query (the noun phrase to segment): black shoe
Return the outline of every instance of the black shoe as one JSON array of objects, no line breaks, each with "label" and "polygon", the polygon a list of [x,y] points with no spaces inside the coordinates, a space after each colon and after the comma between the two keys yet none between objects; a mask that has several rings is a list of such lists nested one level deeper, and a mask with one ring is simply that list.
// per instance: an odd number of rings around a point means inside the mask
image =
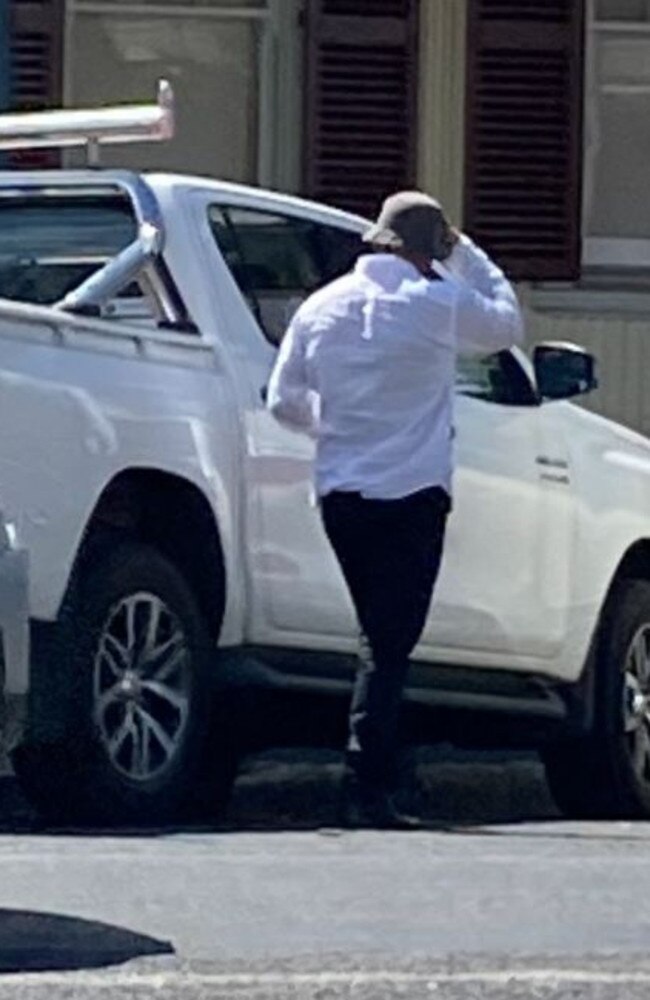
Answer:
[{"label": "black shoe", "polygon": [[422,828],[422,823],[418,818],[401,813],[396,808],[389,793],[374,790],[369,791],[356,788],[344,790],[341,802],[340,817],[340,825],[347,829],[366,829],[414,831]]}]

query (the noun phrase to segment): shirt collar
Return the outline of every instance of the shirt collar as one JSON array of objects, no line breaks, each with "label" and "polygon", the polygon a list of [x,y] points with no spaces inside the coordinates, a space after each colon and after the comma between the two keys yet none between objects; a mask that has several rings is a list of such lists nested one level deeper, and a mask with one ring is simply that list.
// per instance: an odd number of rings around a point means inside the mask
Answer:
[{"label": "shirt collar", "polygon": [[394,254],[375,253],[363,255],[358,259],[355,266],[355,273],[381,284],[395,284],[408,279],[413,280],[421,279],[422,275],[414,265]]}]

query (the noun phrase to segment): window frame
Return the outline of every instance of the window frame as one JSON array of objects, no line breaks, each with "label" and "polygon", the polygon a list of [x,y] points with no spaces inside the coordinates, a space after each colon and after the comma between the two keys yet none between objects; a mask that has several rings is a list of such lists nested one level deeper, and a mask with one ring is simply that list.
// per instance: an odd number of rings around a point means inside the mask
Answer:
[{"label": "window frame", "polygon": [[589,142],[590,125],[597,121],[598,112],[597,107],[598,83],[596,54],[598,33],[631,30],[635,33],[647,35],[650,45],[650,22],[598,21],[596,14],[596,0],[586,0],[585,23],[585,44],[586,52],[585,67],[584,114],[585,120],[582,213],[582,269],[637,269],[650,267],[650,239],[609,236],[588,236],[587,224],[596,171],[596,149]]},{"label": "window frame", "polygon": [[[301,31],[299,16],[302,0],[266,0],[265,7],[248,7],[243,5],[209,6],[207,1],[198,5],[179,0],[172,4],[123,0],[65,0],[63,28],[62,90],[64,106],[74,106],[75,91],[73,45],[74,18],[78,14],[110,14],[134,16],[162,16],[229,21],[244,20],[261,25],[257,61],[257,69],[260,81],[257,114],[257,145],[256,162],[257,182],[260,186],[294,190],[299,187],[302,167],[302,151],[300,137],[302,133],[302,79],[304,74]],[[70,154],[64,154],[64,165],[70,164]]]},{"label": "window frame", "polygon": [[[353,219],[330,219],[297,209],[292,211],[290,206],[268,203],[261,203],[225,196],[221,198],[214,197],[204,203],[204,216],[210,236],[241,296],[250,309],[265,342],[275,350],[279,350],[280,342],[275,341],[265,328],[256,289],[249,284],[247,273],[247,263],[243,254],[237,230],[237,226],[230,217],[230,211],[241,211],[291,220],[313,228],[314,232],[309,234],[309,241],[313,243],[314,262],[318,268],[324,270],[325,264],[321,242],[316,235],[318,229],[326,229],[357,236],[361,247],[361,239],[365,226],[355,224]],[[213,231],[210,214],[215,209],[221,213],[225,224],[229,231],[242,268],[242,281],[240,286]],[[306,293],[306,297],[334,279],[326,276],[325,281]],[[339,224],[345,220],[347,225]]]}]

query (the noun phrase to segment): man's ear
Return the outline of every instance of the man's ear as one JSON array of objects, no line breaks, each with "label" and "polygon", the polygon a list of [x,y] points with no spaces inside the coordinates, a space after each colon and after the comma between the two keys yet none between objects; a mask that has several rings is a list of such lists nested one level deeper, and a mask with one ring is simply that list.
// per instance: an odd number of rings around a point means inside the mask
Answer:
[{"label": "man's ear", "polygon": [[447,260],[452,253],[459,239],[459,235],[458,230],[451,226],[445,216],[441,214],[436,231],[434,235],[435,246],[433,256],[435,260],[443,261]]}]

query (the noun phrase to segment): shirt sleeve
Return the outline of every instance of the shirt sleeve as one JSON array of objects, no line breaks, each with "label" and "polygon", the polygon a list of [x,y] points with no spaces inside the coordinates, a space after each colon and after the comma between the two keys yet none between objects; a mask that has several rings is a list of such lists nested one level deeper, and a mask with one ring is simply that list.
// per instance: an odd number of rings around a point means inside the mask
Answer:
[{"label": "shirt sleeve", "polygon": [[458,349],[461,354],[488,354],[507,349],[522,343],[524,334],[522,313],[514,289],[498,266],[466,236],[462,235],[450,258],[445,264],[446,269],[458,286],[458,295],[456,307],[456,325]]},{"label": "shirt sleeve", "polygon": [[267,393],[267,408],[278,421],[292,429],[305,432],[314,438],[318,430],[318,395],[309,387],[306,360],[306,348],[303,327],[297,315],[290,325],[282,341],[276,362],[270,378]]}]

